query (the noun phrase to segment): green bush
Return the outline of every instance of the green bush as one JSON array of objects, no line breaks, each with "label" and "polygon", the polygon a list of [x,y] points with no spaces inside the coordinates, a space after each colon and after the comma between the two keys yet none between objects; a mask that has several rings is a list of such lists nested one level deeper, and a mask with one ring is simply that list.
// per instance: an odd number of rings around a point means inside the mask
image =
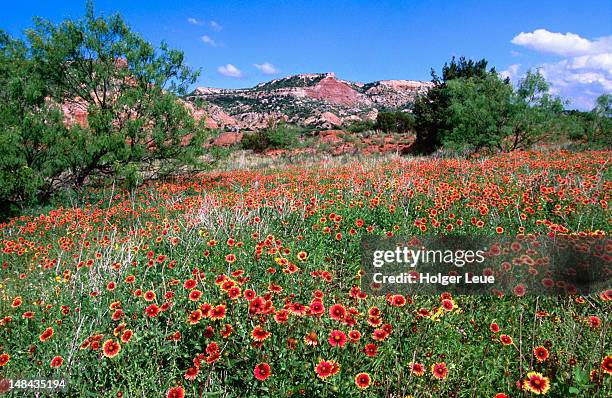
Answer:
[{"label": "green bush", "polygon": [[408,133],[414,129],[415,119],[413,115],[409,113],[401,111],[387,112],[382,111],[378,113],[374,128],[385,133],[389,133],[394,132],[402,134]]},{"label": "green bush", "polygon": [[242,149],[249,149],[257,152],[261,152],[268,149],[289,149],[298,146],[299,141],[303,131],[297,127],[283,124],[278,126],[259,130],[250,134],[245,134],[241,142]]}]

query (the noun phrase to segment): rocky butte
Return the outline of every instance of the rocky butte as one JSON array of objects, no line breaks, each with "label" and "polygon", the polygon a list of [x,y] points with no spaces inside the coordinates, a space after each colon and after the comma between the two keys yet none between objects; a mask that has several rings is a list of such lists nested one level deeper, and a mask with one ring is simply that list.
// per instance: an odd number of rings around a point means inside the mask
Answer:
[{"label": "rocky butte", "polygon": [[425,92],[432,86],[431,82],[404,80],[385,80],[368,83],[353,82],[339,79],[332,72],[319,74],[299,74],[259,84],[252,88],[236,89],[224,89],[204,87],[198,87],[185,99],[191,102],[201,98],[206,104],[207,124],[220,128],[252,130],[265,127],[270,123],[281,121],[320,128],[332,128],[360,120],[374,120],[379,110],[385,109],[406,110],[414,101],[416,96]]}]

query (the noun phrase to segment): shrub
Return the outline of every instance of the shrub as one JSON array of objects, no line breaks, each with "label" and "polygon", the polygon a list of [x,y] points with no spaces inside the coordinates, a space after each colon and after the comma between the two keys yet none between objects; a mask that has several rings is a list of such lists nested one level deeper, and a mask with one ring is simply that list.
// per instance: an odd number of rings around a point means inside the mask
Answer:
[{"label": "shrub", "polygon": [[296,147],[302,134],[302,130],[294,126],[283,124],[275,127],[270,127],[256,131],[255,133],[249,134],[245,134],[241,142],[242,149],[250,149],[256,152],[261,152],[267,149],[287,149]]}]

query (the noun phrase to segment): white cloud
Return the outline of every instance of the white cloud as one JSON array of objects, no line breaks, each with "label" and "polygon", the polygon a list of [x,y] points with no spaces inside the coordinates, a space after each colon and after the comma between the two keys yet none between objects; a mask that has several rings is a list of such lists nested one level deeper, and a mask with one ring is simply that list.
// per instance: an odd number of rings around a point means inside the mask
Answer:
[{"label": "white cloud", "polygon": [[271,75],[279,73],[279,70],[272,64],[268,62],[264,62],[263,64],[254,64],[252,65],[263,73],[269,75]]},{"label": "white cloud", "polygon": [[217,44],[214,39],[206,35],[204,35],[200,37],[201,41],[214,47],[218,45]]},{"label": "white cloud", "polygon": [[512,64],[508,66],[506,70],[499,72],[499,74],[503,79],[508,78],[512,79],[516,77],[521,66],[521,64]]},{"label": "white cloud", "polygon": [[576,34],[570,32],[563,34],[564,33],[551,32],[544,29],[538,29],[529,33],[521,32],[510,41],[514,44],[542,52],[565,56],[574,56],[594,54],[605,52],[612,52],[612,36],[608,36],[592,40],[586,39]]},{"label": "white cloud", "polygon": [[585,110],[593,108],[596,99],[600,94],[612,92],[612,69],[609,64],[612,54],[602,54],[604,57],[596,56],[591,56],[577,57],[560,61],[555,63],[546,63],[541,66],[540,70],[543,75],[551,85],[551,91],[564,98],[570,99],[572,106]]},{"label": "white cloud", "polygon": [[238,68],[231,64],[226,64],[228,65],[218,67],[217,70],[219,73],[225,76],[239,78],[243,77],[243,74]]},{"label": "white cloud", "polygon": [[217,32],[222,30],[223,28],[220,24],[213,20],[212,20],[208,22],[209,26],[212,30],[217,31]]},{"label": "white cloud", "polygon": [[190,17],[186,19],[189,24],[196,25],[202,25],[203,23],[203,21],[201,21],[193,17]]},{"label": "white cloud", "polygon": [[540,71],[550,84],[553,93],[571,101],[571,106],[586,110],[593,107],[596,99],[600,94],[612,92],[612,35],[595,39],[588,39],[569,32],[564,34],[551,32],[544,29],[538,29],[530,33],[520,33],[510,41],[514,44],[523,46],[539,52],[553,54],[564,58],[559,61],[543,63],[539,67]]}]

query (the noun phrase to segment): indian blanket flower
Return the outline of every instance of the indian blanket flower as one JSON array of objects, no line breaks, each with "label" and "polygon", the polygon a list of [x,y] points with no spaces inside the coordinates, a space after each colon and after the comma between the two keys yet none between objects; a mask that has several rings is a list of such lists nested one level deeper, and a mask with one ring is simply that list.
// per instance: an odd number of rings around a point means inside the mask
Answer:
[{"label": "indian blanket flower", "polygon": [[342,347],[344,346],[347,340],[346,334],[341,331],[337,330],[334,330],[330,332],[330,335],[328,340],[331,346],[335,346]]},{"label": "indian blanket flower", "polygon": [[312,331],[305,335],[303,339],[305,343],[306,344],[310,346],[314,346],[318,345],[318,337],[316,333],[317,332]]},{"label": "indian blanket flower", "polygon": [[150,317],[157,317],[159,313],[159,309],[157,305],[156,304],[152,304],[145,308],[145,313]]},{"label": "indian blanket flower", "polygon": [[536,395],[545,394],[549,391],[550,387],[550,380],[538,372],[531,372],[527,374],[527,378],[523,382],[523,388],[528,391]]},{"label": "indian blanket flower", "polygon": [[251,333],[251,338],[256,341],[258,342],[262,342],[264,341],[271,336],[271,332],[265,330],[259,326],[256,326]]},{"label": "indian blanket flower", "polygon": [[196,379],[198,374],[199,374],[199,368],[195,366],[193,367],[191,367],[185,372],[184,377],[187,381],[188,380],[192,381]]},{"label": "indian blanket flower", "polygon": [[602,371],[608,374],[608,375],[612,375],[612,355],[608,355],[603,359],[601,363],[601,367]]},{"label": "indian blanket flower", "polygon": [[200,297],[201,297],[202,293],[201,291],[197,289],[194,289],[190,291],[189,296],[188,296],[191,301],[195,302],[199,301]]},{"label": "indian blanket flower", "polygon": [[549,356],[549,350],[542,346],[538,346],[533,349],[533,353],[538,362],[543,362],[547,360]]},{"label": "indian blanket flower", "polygon": [[0,366],[4,366],[9,362],[10,358],[10,357],[8,354],[4,353],[2,354],[0,354]]},{"label": "indian blanket flower", "polygon": [[501,335],[500,337],[500,341],[505,345],[511,345],[513,342],[513,338],[507,335]]},{"label": "indian blanket flower", "polygon": [[56,356],[51,360],[50,365],[50,367],[53,368],[57,368],[62,366],[64,360],[63,359],[61,356]]},{"label": "indian blanket flower", "polygon": [[54,329],[51,327],[47,327],[39,337],[40,342],[44,342],[51,338],[54,334]]},{"label": "indian blanket flower", "polygon": [[182,386],[178,386],[176,387],[170,388],[167,394],[166,398],[184,398],[185,396],[185,391],[183,387]]},{"label": "indian blanket flower", "polygon": [[133,331],[130,329],[126,329],[122,334],[120,339],[123,344],[128,343],[131,339],[133,335]]},{"label": "indian blanket flower", "polygon": [[225,318],[226,312],[226,306],[222,304],[219,304],[210,310],[210,312],[209,316],[211,320],[220,320]]},{"label": "indian blanket flower", "polygon": [[363,372],[356,374],[354,381],[355,381],[355,385],[360,389],[365,389],[369,387],[371,383],[371,378],[369,374],[364,372]]},{"label": "indian blanket flower", "polygon": [[346,314],[346,310],[345,307],[339,304],[333,304],[329,309],[329,314],[331,319],[338,320],[340,321],[343,320]]},{"label": "indian blanket flower", "polygon": [[409,365],[409,366],[411,373],[419,377],[424,375],[425,373],[425,368],[423,364],[417,362],[413,363],[411,362]]},{"label": "indian blanket flower", "polygon": [[441,362],[442,363],[437,363],[432,365],[431,369],[434,377],[439,380],[442,380],[446,378],[448,373],[448,370],[445,363]]},{"label": "indian blanket flower", "polygon": [[367,357],[375,357],[378,349],[379,348],[375,345],[377,344],[370,343],[365,345],[364,349],[363,349]]},{"label": "indian blanket flower", "polygon": [[105,357],[110,358],[117,356],[121,349],[121,345],[117,342],[112,339],[109,339],[104,342],[102,349],[103,347],[103,353]]},{"label": "indian blanket flower", "polygon": [[315,372],[319,378],[324,380],[331,376],[335,375],[339,372],[340,368],[339,364],[332,360],[320,360],[318,364],[315,367]]},{"label": "indian blanket flower", "polygon": [[259,380],[262,381],[266,380],[271,374],[271,369],[269,364],[263,362],[256,365],[253,370],[254,377]]}]

